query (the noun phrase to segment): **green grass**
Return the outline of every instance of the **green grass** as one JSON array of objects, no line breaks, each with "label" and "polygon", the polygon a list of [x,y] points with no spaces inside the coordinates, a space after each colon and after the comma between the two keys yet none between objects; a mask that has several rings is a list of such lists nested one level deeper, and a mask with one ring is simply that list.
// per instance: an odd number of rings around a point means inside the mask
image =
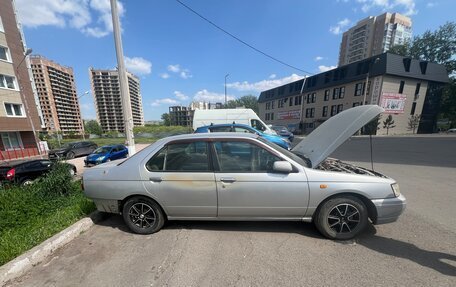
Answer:
[{"label": "green grass", "polygon": [[85,197],[81,191],[79,182],[73,182],[70,177],[65,174],[58,167],[47,176],[32,185],[25,188],[16,187],[12,187],[8,189],[0,189],[0,266],[4,264],[18,256],[59,232],[95,210],[93,202]]}]

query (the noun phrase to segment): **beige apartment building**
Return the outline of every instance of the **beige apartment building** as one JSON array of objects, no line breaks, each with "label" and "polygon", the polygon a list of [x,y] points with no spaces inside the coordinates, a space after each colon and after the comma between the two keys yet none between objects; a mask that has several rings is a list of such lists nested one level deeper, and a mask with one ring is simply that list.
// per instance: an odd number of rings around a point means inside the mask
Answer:
[{"label": "beige apartment building", "polygon": [[65,135],[73,133],[76,134],[83,134],[83,124],[80,109],[79,102],[74,79],[73,69],[58,64],[41,56],[36,55],[30,57],[32,71],[37,92],[44,120],[45,130],[49,132],[60,132]]},{"label": "beige apartment building", "polygon": [[436,132],[437,115],[443,88],[448,81],[448,77],[445,66],[433,63],[412,59],[389,53],[384,53],[376,56],[309,77],[305,81],[303,92],[301,92],[304,80],[294,82],[262,92],[259,98],[259,117],[269,124],[283,125],[292,130],[308,134],[326,120],[344,110],[363,104],[375,104],[385,108],[385,112],[381,115],[378,134],[387,134],[382,123],[388,115],[392,115],[396,127],[389,130],[389,135],[400,134],[410,134],[414,132],[408,127],[411,116],[420,115],[420,120],[417,133],[429,133]]},{"label": "beige apartment building", "polygon": [[347,31],[343,33],[341,45],[340,46],[338,67],[344,65],[386,52],[394,45],[399,45],[411,40],[412,36],[412,23],[410,18],[397,13],[385,13],[378,16],[371,16],[361,20],[354,26]]},{"label": "beige apartment building", "polygon": [[24,37],[17,20],[15,12],[14,1],[8,0],[0,1],[0,161],[33,156],[43,152],[39,147],[36,134],[41,130],[41,122],[39,106],[32,87],[32,75],[29,69],[31,64],[26,56],[26,46]]},{"label": "beige apartment building", "polygon": [[[89,72],[91,82],[92,94],[94,98],[97,116],[97,120],[101,125],[103,132],[112,131],[124,132],[125,127],[122,106],[122,102],[120,94],[120,88],[118,72],[117,70],[97,70],[90,67]],[[132,74],[127,72],[129,96],[130,94],[131,107],[133,118],[133,126],[144,126],[144,118],[139,78]]]}]

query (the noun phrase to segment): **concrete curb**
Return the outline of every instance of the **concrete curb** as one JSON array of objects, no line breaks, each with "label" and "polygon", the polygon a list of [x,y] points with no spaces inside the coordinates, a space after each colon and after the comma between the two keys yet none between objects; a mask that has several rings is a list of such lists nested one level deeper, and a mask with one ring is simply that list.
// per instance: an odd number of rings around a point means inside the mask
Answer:
[{"label": "concrete curb", "polygon": [[34,266],[38,264],[51,255],[57,250],[73,240],[81,234],[89,229],[96,223],[101,221],[106,218],[105,214],[95,211],[88,216],[82,219],[28,251],[0,267],[0,286],[4,286],[9,281],[19,277],[27,272]]}]

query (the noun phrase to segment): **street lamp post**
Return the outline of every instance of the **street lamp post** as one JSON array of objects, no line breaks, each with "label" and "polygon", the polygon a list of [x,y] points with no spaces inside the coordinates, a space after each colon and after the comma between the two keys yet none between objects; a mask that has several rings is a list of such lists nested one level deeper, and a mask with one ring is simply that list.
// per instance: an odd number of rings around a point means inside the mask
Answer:
[{"label": "street lamp post", "polygon": [[226,74],[225,77],[225,82],[224,87],[225,93],[224,91],[225,99],[225,107],[226,109],[227,101],[227,89],[226,82],[227,78],[229,75],[230,74]]},{"label": "street lamp post", "polygon": [[28,104],[24,94],[23,93],[23,86],[20,77],[19,68],[26,58],[28,56],[32,53],[33,49],[29,48],[25,51],[24,56],[17,66],[15,70],[16,70],[17,79],[19,84],[21,100],[25,103],[24,104],[26,111],[26,115],[32,128],[33,135],[35,140],[35,143],[39,154],[41,157],[41,149],[39,145],[39,142],[36,135],[36,129],[35,129],[32,117],[30,114],[30,112]]},{"label": "street lamp post", "polygon": [[[82,119],[82,115],[81,117],[82,125],[82,133],[84,141],[86,139],[85,136],[85,132],[84,123]],[[79,106],[79,99],[88,94],[89,92],[90,91],[85,91],[84,93],[77,97],[78,103]]]},{"label": "street lamp post", "polygon": [[366,77],[365,85],[363,93],[363,100],[362,105],[365,105],[366,103],[366,98],[367,94],[368,84],[370,73],[370,71],[373,65],[380,61],[380,58],[376,58],[373,63],[371,62],[369,62],[368,71]]}]

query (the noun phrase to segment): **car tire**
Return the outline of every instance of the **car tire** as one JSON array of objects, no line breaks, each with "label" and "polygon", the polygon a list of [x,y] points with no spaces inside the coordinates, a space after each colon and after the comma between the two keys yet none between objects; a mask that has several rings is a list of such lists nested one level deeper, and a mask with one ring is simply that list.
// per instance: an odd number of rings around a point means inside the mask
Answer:
[{"label": "car tire", "polygon": [[67,159],[73,159],[75,157],[75,153],[73,152],[68,152],[66,158]]},{"label": "car tire", "polygon": [[73,177],[76,175],[76,171],[75,168],[70,168],[69,171],[70,176]]},{"label": "car tire", "polygon": [[33,184],[33,180],[29,178],[25,178],[21,180],[21,186],[26,187],[24,186],[28,186],[32,184]]},{"label": "car tire", "polygon": [[126,224],[133,232],[140,234],[151,234],[159,231],[163,227],[165,220],[165,216],[160,206],[154,201],[146,197],[141,196],[137,196],[130,199],[124,204],[123,209],[123,217]]},{"label": "car tire", "polygon": [[318,212],[314,218],[314,222],[317,228],[322,235],[330,239],[343,240],[348,240],[353,238],[365,229],[368,223],[368,213],[365,205],[359,198],[352,196],[344,196],[330,199],[323,203],[319,208]]}]

